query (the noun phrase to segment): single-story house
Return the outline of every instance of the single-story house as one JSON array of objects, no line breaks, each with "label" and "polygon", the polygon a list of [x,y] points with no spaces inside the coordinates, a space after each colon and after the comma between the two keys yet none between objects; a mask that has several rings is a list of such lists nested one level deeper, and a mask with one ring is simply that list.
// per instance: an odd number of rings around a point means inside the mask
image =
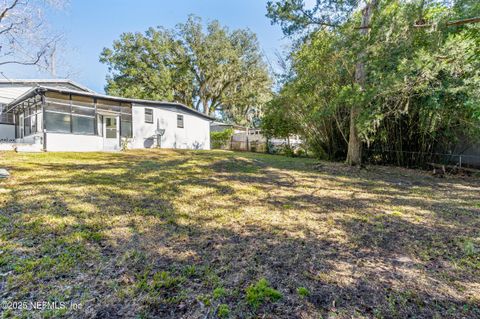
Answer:
[{"label": "single-story house", "polygon": [[0,141],[14,141],[15,145],[29,144],[45,151],[116,151],[125,146],[132,149],[156,147],[186,149],[210,149],[210,124],[213,118],[179,103],[118,97],[100,94],[68,80],[15,80],[9,81],[1,80],[0,85]]}]

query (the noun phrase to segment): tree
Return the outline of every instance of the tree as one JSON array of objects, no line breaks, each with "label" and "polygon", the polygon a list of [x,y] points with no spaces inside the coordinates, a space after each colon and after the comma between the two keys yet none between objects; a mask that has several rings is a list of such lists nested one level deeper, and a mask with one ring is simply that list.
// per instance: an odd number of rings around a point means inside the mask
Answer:
[{"label": "tree", "polygon": [[348,142],[348,116],[351,106],[357,103],[358,93],[353,83],[354,66],[349,68],[345,67],[355,58],[347,51],[341,49],[339,39],[332,33],[324,30],[311,34],[300,47],[290,55],[291,65],[291,70],[280,91],[266,109],[262,122],[265,129],[274,136],[286,136],[281,131],[286,131],[290,134],[299,134],[306,143],[309,149],[318,157],[333,160],[337,160],[346,156],[346,146]]},{"label": "tree", "polygon": [[[359,1],[351,0],[340,1],[322,0],[317,0],[315,7],[310,10],[304,9],[304,0],[282,0],[274,3],[268,2],[268,16],[275,22],[281,22],[284,32],[290,34],[299,29],[312,25],[331,28],[337,28],[350,18],[354,11],[359,6]],[[362,105],[352,105],[350,112],[350,127],[348,145],[347,163],[351,165],[361,164],[362,158],[362,143],[356,127],[356,122],[362,108]],[[377,6],[377,0],[366,0],[364,7],[361,11],[361,16],[359,28],[360,37],[358,41],[365,41],[368,34],[373,13]],[[366,57],[367,46],[363,44],[363,48],[358,54],[355,73],[355,82],[359,87],[361,92],[365,91],[366,77]]]},{"label": "tree", "polygon": [[[287,36],[300,32],[307,33],[302,50],[308,45],[312,34],[326,32],[335,37],[335,44],[341,52],[350,51],[341,57],[342,66],[336,68],[349,70],[354,65],[351,92],[355,97],[348,97],[341,92],[349,92],[344,82],[339,82],[329,88],[321,88],[332,93],[332,103],[338,107],[350,104],[348,147],[346,162],[352,165],[360,164],[362,159],[362,144],[378,138],[378,130],[381,124],[392,123],[391,114],[399,114],[399,101],[405,99],[410,103],[417,98],[414,92],[415,85],[406,86],[405,80],[410,78],[411,74],[405,74],[401,77],[402,71],[398,67],[406,64],[405,62],[420,56],[422,51],[434,54],[441,51],[446,42],[449,32],[445,28],[452,25],[458,28],[477,19],[464,19],[469,15],[477,16],[479,9],[477,1],[461,0],[450,2],[431,0],[405,1],[399,0],[390,1],[370,0],[361,1],[317,0],[313,9],[306,9],[303,0],[283,0],[268,3],[268,14],[273,23],[279,23]],[[417,75],[427,71],[427,65],[416,64],[417,69],[409,71]],[[452,78],[452,82],[447,82],[454,87],[460,88],[460,84]],[[430,32],[422,34],[424,28],[429,28]],[[444,100],[445,105],[450,105],[451,100]],[[426,94],[435,94],[427,89]],[[400,86],[404,91],[396,91]],[[429,142],[430,147],[436,143]],[[473,90],[469,95],[474,97]],[[437,97],[445,98],[445,94]],[[336,88],[343,87],[342,91]],[[417,106],[424,109],[422,105]],[[444,73],[440,72],[439,77]]]},{"label": "tree", "polygon": [[66,1],[58,0],[52,0],[48,1],[38,0],[11,0],[9,1],[3,1],[0,5],[0,66],[9,64],[32,65],[44,68],[49,68],[51,59],[54,55],[56,45],[62,38],[60,34],[55,34],[47,28],[46,21],[45,12],[49,9],[62,7]]},{"label": "tree", "polygon": [[227,119],[242,124],[251,123],[270,97],[271,81],[267,68],[262,57],[256,36],[250,30],[237,30],[231,31],[221,25],[216,21],[210,22],[205,29],[200,18],[192,16],[184,24],[180,24],[173,30],[158,29],[150,28],[145,34],[135,33],[125,33],[113,45],[112,49],[104,48],[100,60],[108,65],[110,74],[107,78],[108,83],[106,89],[107,93],[130,97],[157,99],[164,99],[183,103],[208,115],[218,112]]}]

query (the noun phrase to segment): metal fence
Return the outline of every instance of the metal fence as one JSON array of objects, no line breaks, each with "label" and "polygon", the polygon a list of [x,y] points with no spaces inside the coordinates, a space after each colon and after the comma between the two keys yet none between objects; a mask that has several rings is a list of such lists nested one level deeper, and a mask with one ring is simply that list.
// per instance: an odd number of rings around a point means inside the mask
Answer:
[{"label": "metal fence", "polygon": [[434,164],[457,167],[458,168],[473,168],[480,169],[480,155],[446,153],[432,152],[430,153],[424,152],[388,150],[372,150],[366,149],[365,154],[367,161],[372,164],[391,164],[408,167],[419,168],[427,168]]}]

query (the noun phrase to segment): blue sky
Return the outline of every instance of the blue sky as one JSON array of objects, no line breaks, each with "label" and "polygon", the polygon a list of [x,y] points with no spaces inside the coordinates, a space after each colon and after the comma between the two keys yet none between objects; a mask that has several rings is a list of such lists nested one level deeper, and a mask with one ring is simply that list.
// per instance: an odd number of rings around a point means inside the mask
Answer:
[{"label": "blue sky", "polygon": [[[69,74],[69,77],[99,92],[103,92],[107,70],[105,66],[98,61],[100,53],[104,47],[111,46],[112,42],[123,32],[142,32],[151,26],[162,26],[170,28],[186,20],[189,14],[195,14],[207,21],[216,19],[231,29],[242,28],[248,28],[257,34],[261,47],[272,64],[276,62],[275,51],[283,51],[288,43],[278,26],[272,26],[269,19],[265,17],[266,9],[266,0],[173,0],[70,0],[69,5],[63,10],[49,15],[49,22],[52,28],[65,34],[67,40],[66,48],[62,50],[63,60],[60,64],[57,72],[59,76]],[[14,66],[3,70],[4,74],[11,78],[26,78],[51,77],[47,74],[40,73],[31,67],[22,67]]]}]

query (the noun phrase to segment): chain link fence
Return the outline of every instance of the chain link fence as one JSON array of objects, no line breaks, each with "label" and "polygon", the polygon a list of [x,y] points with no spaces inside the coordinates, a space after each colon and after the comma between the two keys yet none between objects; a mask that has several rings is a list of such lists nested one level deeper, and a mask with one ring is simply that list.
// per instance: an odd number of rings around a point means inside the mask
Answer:
[{"label": "chain link fence", "polygon": [[366,149],[364,153],[366,161],[370,164],[377,164],[381,165],[390,164],[406,167],[417,168],[428,168],[437,165],[444,165],[444,167],[470,169],[480,169],[480,155],[446,153],[440,153],[434,152],[430,153],[422,152],[409,151]]}]

